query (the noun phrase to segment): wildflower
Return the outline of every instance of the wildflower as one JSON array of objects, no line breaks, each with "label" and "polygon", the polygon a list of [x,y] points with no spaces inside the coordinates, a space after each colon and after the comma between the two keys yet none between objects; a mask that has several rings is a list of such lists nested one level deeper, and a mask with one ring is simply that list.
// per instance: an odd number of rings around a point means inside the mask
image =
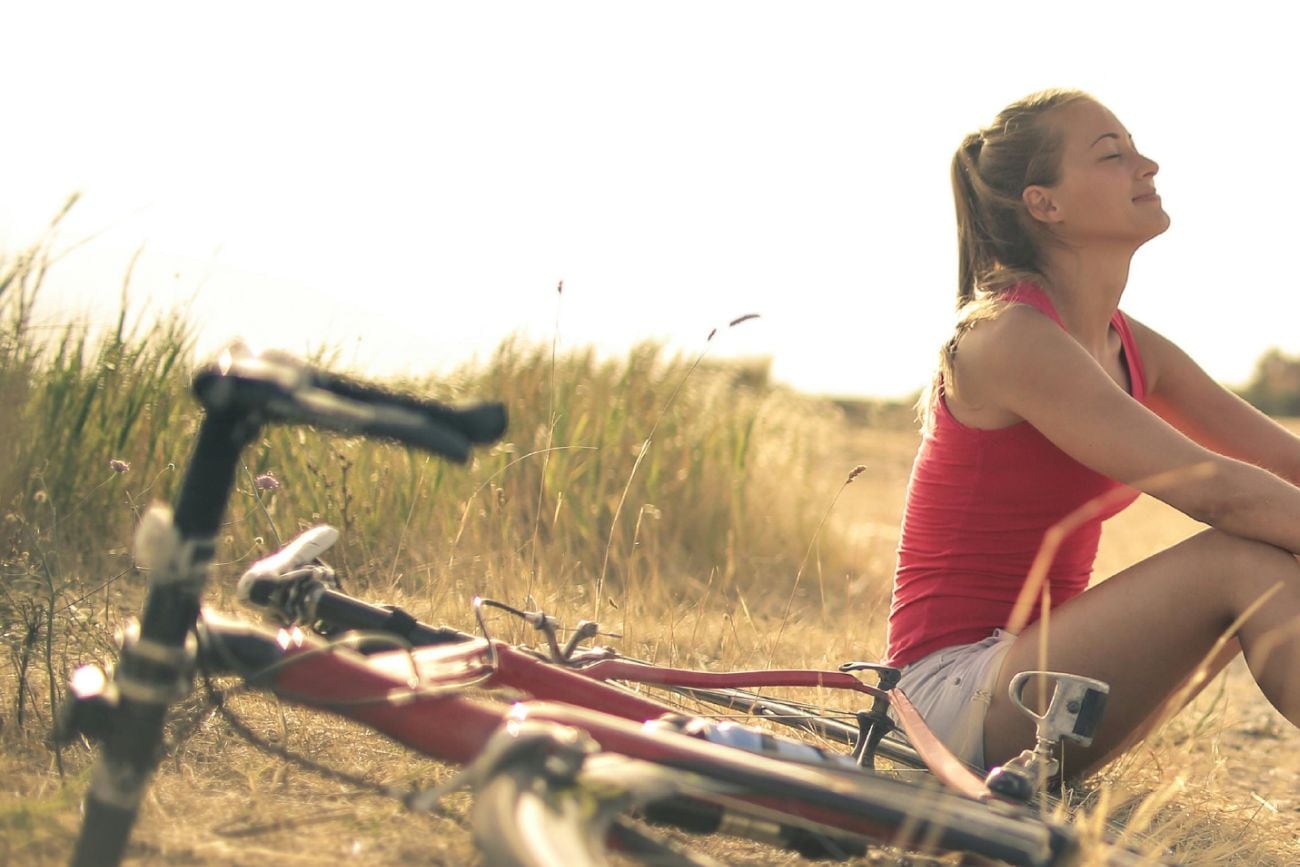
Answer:
[{"label": "wildflower", "polygon": [[122,474],[128,472],[130,469],[130,464],[127,462],[117,458],[110,460],[109,465],[111,470],[116,473]]},{"label": "wildflower", "polygon": [[281,485],[280,481],[274,477],[273,473],[269,471],[257,476],[254,480],[255,487],[259,490],[272,491],[279,489]]}]

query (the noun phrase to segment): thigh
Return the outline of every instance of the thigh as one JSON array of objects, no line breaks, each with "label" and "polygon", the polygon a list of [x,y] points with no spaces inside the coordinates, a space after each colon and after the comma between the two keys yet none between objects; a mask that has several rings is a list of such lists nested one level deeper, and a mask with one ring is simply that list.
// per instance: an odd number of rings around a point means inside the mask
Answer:
[{"label": "thigh", "polygon": [[1033,722],[1013,705],[1007,693],[1008,682],[1017,672],[1034,669],[1059,670],[1103,680],[1111,687],[1104,718],[1093,744],[1088,749],[1072,748],[1067,757],[1074,769],[1090,770],[1148,730],[1153,718],[1171,696],[1181,705],[1194,693],[1175,695],[1180,686],[1212,677],[1236,652],[1237,644],[1226,634],[1237,612],[1249,606],[1250,596],[1281,582],[1284,599],[1275,612],[1272,601],[1260,609],[1262,620],[1300,609],[1300,570],[1294,557],[1277,549],[1209,530],[1113,576],[1050,612],[1047,618],[1024,629],[1008,651],[996,683],[985,726],[985,754],[990,766],[1006,760],[1033,743]]}]

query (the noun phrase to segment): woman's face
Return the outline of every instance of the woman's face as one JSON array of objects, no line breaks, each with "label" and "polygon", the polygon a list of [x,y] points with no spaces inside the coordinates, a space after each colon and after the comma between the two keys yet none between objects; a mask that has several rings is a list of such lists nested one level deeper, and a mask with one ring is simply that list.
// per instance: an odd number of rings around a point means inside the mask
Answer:
[{"label": "woman's face", "polygon": [[1090,100],[1081,100],[1058,109],[1049,119],[1062,134],[1060,182],[1051,187],[1029,187],[1024,195],[1034,215],[1048,224],[1055,235],[1072,244],[1118,243],[1135,248],[1168,228],[1169,219],[1156,192],[1154,179],[1159,166],[1137,150],[1130,134],[1107,108]]}]

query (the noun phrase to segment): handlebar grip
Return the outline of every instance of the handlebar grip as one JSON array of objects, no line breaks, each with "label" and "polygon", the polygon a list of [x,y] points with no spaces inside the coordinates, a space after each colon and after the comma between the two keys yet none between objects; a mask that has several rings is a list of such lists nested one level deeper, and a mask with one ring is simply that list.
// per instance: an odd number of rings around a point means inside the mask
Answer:
[{"label": "handlebar grip", "polygon": [[423,413],[402,407],[381,405],[367,405],[371,415],[359,425],[356,432],[371,437],[389,439],[441,454],[460,462],[466,461],[469,457],[472,441],[457,429],[435,422]]},{"label": "handlebar grip", "polygon": [[472,443],[491,443],[505,432],[506,418],[504,407],[495,403],[485,403],[467,407],[454,407],[443,403],[389,387],[322,370],[316,368],[311,375],[312,384],[341,397],[374,406],[388,406],[409,409],[438,423],[451,428]]}]

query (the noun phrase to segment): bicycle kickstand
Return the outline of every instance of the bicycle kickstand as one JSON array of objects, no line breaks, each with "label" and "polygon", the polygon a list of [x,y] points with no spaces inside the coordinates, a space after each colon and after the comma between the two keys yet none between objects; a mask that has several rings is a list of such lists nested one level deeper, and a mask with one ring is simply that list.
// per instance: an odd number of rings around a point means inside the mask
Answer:
[{"label": "bicycle kickstand", "polygon": [[[1036,746],[989,772],[985,782],[990,791],[1009,800],[1027,802],[1061,771],[1061,763],[1056,751],[1062,741],[1069,740],[1085,747],[1090,745],[1105,708],[1109,685],[1099,680],[1066,673],[1046,671],[1025,671],[1013,676],[1009,686],[1011,700],[1036,722]],[[1032,678],[1044,685],[1049,678],[1055,681],[1051,699],[1043,713],[1037,713],[1024,701],[1024,692]]]}]

